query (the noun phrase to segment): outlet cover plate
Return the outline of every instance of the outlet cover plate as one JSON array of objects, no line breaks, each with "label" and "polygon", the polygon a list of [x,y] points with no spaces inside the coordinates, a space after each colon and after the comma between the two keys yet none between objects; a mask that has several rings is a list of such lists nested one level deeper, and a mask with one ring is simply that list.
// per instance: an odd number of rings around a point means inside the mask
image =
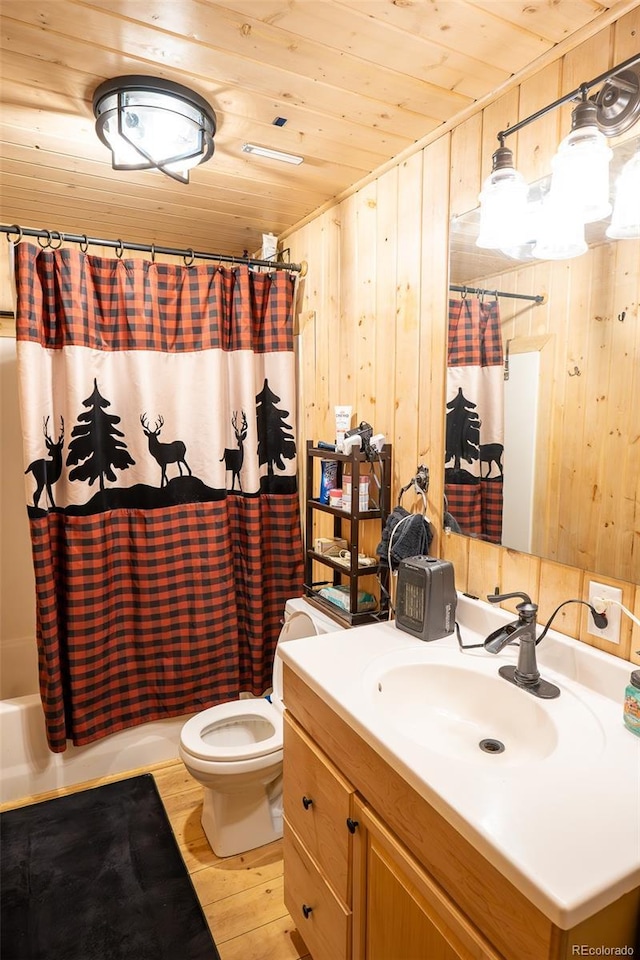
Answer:
[{"label": "outlet cover plate", "polygon": [[[597,628],[590,613],[588,617],[588,635],[600,638],[616,644],[620,644],[621,622],[621,608],[615,603],[610,603],[606,609],[608,624],[604,629]],[[597,608],[596,600],[598,599],[622,602],[622,589],[594,581],[589,581],[589,602]]]}]

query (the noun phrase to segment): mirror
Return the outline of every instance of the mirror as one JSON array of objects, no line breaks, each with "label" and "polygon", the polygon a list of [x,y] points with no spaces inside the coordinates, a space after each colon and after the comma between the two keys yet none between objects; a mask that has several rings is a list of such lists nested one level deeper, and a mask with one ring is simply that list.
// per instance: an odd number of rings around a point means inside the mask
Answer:
[{"label": "mirror", "polygon": [[[467,287],[466,297],[483,298],[473,291],[485,290],[484,300],[498,304],[504,359],[505,432],[502,462],[479,462],[473,468],[491,480],[504,470],[504,507],[500,542],[506,546],[605,576],[640,582],[640,239],[610,241],[604,233],[609,221],[587,225],[588,252],[574,259],[554,261],[516,260],[498,251],[477,248],[479,209],[453,219],[450,234],[450,299],[466,295],[452,288]],[[618,171],[640,146],[640,136],[614,147],[610,182],[614,184]],[[460,522],[461,533],[479,536]],[[494,292],[517,294],[518,298],[495,296]]]}]

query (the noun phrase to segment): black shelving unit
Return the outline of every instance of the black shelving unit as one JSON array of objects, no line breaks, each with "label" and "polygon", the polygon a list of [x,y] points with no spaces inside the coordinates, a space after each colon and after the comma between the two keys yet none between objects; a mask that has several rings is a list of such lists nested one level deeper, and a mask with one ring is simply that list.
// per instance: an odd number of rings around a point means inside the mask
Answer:
[{"label": "black shelving unit", "polygon": [[[390,510],[391,482],[391,445],[385,445],[373,464],[368,461],[362,451],[354,449],[347,455],[315,447],[311,441],[307,441],[305,595],[309,601],[342,625],[354,626],[386,618],[388,614],[388,568],[377,565],[359,566],[361,524],[375,522],[380,536]],[[351,475],[351,503],[349,509],[340,509],[321,502],[319,498],[321,469],[319,462],[323,460],[335,461],[337,465],[337,485],[341,488],[345,472]],[[322,513],[333,516],[333,536],[345,538],[351,558],[346,566],[330,557],[313,550],[317,516]],[[371,611],[358,611],[358,595],[361,578],[373,576],[378,578],[378,607]],[[321,587],[328,584],[338,585],[348,581],[350,611],[345,610],[318,594]],[[380,490],[370,478],[370,496],[377,500],[380,509],[359,510],[360,477],[364,473],[371,475],[374,470],[380,483]],[[313,563],[324,565],[330,573],[331,580],[313,581]]]}]

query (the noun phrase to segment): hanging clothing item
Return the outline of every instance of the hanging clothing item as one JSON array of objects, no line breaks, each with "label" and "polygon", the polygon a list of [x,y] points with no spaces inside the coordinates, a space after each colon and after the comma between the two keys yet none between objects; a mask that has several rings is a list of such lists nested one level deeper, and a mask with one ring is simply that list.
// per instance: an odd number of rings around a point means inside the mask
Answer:
[{"label": "hanging clothing item", "polygon": [[245,266],[229,270],[207,263],[188,266],[92,256],[75,249],[43,250],[22,242],[16,248],[18,358],[26,488],[35,572],[40,684],[50,750],[63,751],[69,738],[78,746],[143,722],[198,711],[246,691],[260,696],[269,685],[274,651],[286,598],[302,593],[303,573],[296,472],[295,367],[293,348],[293,279],[285,273],[254,274]]},{"label": "hanging clothing item", "polygon": [[398,504],[391,512],[387,518],[382,534],[381,541],[376,548],[376,553],[379,558],[380,566],[396,570],[401,560],[412,556],[427,555],[433,536],[433,531],[430,524],[422,514],[413,514]]},{"label": "hanging clothing item", "polygon": [[463,533],[500,544],[502,535],[504,424],[504,398],[503,353],[498,300],[487,302],[476,298],[463,297],[449,300],[445,489],[449,511]]}]

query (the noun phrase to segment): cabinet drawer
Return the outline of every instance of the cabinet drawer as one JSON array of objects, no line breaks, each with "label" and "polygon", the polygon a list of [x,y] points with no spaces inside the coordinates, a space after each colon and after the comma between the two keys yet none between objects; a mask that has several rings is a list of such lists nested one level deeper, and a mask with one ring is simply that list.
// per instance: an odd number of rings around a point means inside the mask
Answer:
[{"label": "cabinet drawer", "polygon": [[350,800],[354,789],[294,721],[285,712],[284,735],[284,815],[337,894],[345,904],[350,905],[350,863],[351,835],[347,827],[347,820],[350,815]]},{"label": "cabinet drawer", "polygon": [[351,913],[335,895],[323,878],[319,867],[306,852],[301,841],[285,817],[283,846],[285,867],[284,882],[284,895],[285,905],[314,960],[349,960],[351,936]]}]

